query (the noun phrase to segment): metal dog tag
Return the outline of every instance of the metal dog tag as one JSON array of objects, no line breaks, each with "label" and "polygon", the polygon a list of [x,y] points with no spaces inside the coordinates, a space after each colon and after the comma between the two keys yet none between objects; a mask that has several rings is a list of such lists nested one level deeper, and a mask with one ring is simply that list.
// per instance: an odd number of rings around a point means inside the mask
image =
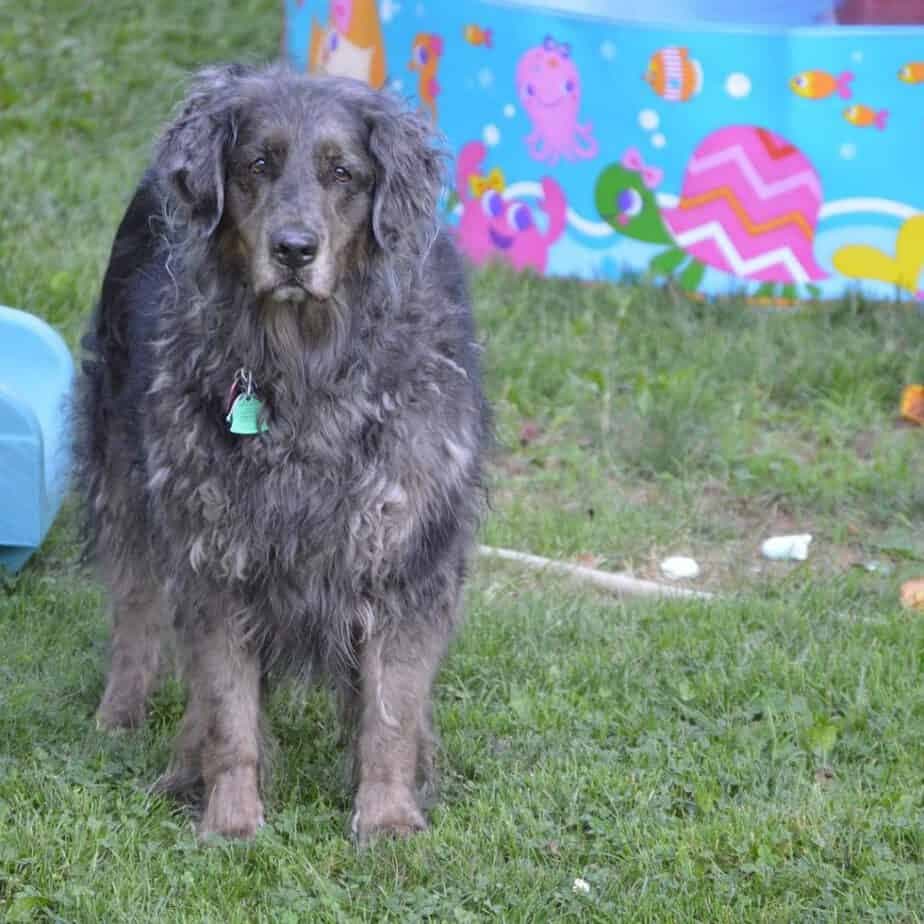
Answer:
[{"label": "metal dog tag", "polygon": [[255,394],[244,394],[240,395],[236,398],[226,419],[230,426],[230,432],[239,435],[255,435],[268,430],[266,423],[260,420],[260,414],[263,406],[261,401]]}]

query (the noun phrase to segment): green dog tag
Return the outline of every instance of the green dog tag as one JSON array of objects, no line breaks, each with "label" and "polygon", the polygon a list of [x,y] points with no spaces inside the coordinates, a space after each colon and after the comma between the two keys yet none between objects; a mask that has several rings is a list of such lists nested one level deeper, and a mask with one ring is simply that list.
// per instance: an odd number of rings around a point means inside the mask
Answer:
[{"label": "green dog tag", "polygon": [[266,423],[260,420],[260,413],[263,406],[261,400],[253,394],[243,394],[236,398],[226,419],[230,425],[230,432],[239,435],[254,435],[268,430]]}]

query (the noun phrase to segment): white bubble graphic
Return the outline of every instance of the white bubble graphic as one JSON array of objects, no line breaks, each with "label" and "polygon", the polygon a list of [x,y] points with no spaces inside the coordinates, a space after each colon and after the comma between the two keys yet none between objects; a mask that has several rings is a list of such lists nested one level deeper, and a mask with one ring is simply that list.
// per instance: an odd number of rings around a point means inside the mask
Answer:
[{"label": "white bubble graphic", "polygon": [[667,139],[663,134],[659,132],[652,135],[651,140],[652,145],[656,148],[661,148],[665,147],[667,143]]},{"label": "white bubble graphic", "polygon": [[489,147],[493,147],[500,143],[501,136],[498,128],[495,124],[492,123],[485,125],[482,135],[484,143]]},{"label": "white bubble graphic", "polygon": [[485,67],[479,70],[477,77],[478,84],[484,89],[486,89],[492,86],[494,82],[494,73],[489,67]]},{"label": "white bubble graphic", "polygon": [[638,120],[640,127],[646,131],[652,131],[658,128],[660,121],[658,114],[654,110],[646,109],[639,112]]},{"label": "white bubble graphic", "polygon": [[508,118],[513,118],[516,114],[516,109],[514,105],[509,103],[504,106],[503,111],[504,116]]},{"label": "white bubble graphic", "polygon": [[736,99],[743,99],[750,95],[752,87],[750,78],[744,73],[737,72],[729,75],[726,81],[725,88],[728,95]]},{"label": "white bubble graphic", "polygon": [[852,143],[843,143],[840,148],[840,155],[842,159],[849,160],[853,160],[856,156],[857,152],[856,145]]},{"label": "white bubble graphic", "polygon": [[600,46],[600,53],[603,58],[608,61],[612,61],[616,55],[616,46],[612,41],[606,40]]},{"label": "white bubble graphic", "polygon": [[397,15],[400,12],[401,6],[393,0],[382,0],[380,8],[380,14],[383,22],[387,24],[391,22]]}]

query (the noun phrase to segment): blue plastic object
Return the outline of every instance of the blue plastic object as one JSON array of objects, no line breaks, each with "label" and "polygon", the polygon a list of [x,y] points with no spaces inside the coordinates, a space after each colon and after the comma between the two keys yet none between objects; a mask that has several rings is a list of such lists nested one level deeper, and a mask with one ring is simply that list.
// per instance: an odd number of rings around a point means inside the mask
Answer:
[{"label": "blue plastic object", "polygon": [[73,360],[63,339],[43,321],[28,313],[0,305],[0,568],[16,573],[40,544],[55,518],[67,487],[71,456],[67,409],[74,378]]}]

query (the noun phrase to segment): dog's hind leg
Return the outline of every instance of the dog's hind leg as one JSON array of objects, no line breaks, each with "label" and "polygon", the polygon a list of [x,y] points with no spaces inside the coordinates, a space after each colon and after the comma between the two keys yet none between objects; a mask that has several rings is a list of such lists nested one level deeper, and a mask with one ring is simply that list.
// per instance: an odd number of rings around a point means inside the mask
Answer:
[{"label": "dog's hind leg", "polygon": [[[217,835],[234,838],[251,838],[263,824],[263,808],[259,793],[261,771],[260,716],[261,667],[259,657],[248,644],[232,609],[212,604],[202,619],[192,618],[183,631],[183,645],[186,657],[185,672],[189,688],[189,696],[173,779],[182,781],[201,776],[206,800],[199,828],[200,836]],[[162,788],[171,788],[169,776]]]},{"label": "dog's hind leg", "polygon": [[144,719],[148,699],[155,686],[158,675],[166,610],[162,597],[152,579],[129,577],[124,568],[122,574],[110,581],[112,618],[111,662],[106,688],[96,714],[98,727],[112,730],[139,725]]},{"label": "dog's hind leg", "polygon": [[427,826],[415,793],[422,782],[429,783],[432,772],[434,738],[430,722],[432,684],[448,640],[448,624],[416,622],[411,626],[397,626],[373,635],[363,646],[360,657],[361,705],[355,757],[357,785],[351,829],[359,844],[363,845],[379,834],[406,836]]}]

